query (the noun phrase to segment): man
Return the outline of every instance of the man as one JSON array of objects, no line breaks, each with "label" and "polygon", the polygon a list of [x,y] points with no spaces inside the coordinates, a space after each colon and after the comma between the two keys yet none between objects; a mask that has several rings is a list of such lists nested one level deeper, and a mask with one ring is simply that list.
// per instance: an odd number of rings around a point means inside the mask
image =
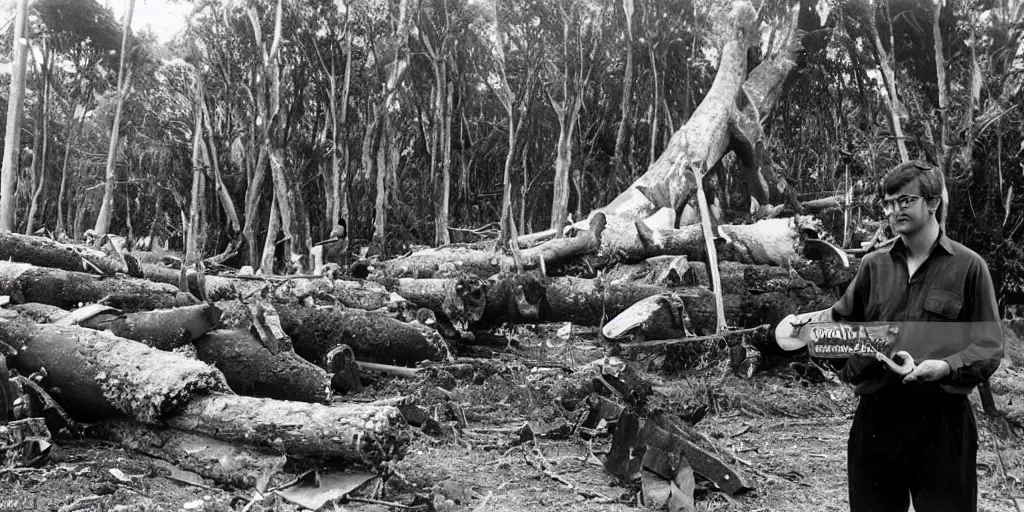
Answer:
[{"label": "man", "polygon": [[928,164],[917,161],[896,166],[885,178],[878,191],[883,197],[883,211],[899,237],[889,249],[867,255],[843,297],[830,309],[833,320],[851,322],[876,321],[899,322],[899,334],[891,353],[907,351],[917,364],[908,375],[900,375],[870,355],[852,355],[840,376],[854,386],[859,402],[848,440],[848,479],[851,512],[907,511],[911,498],[916,512],[951,511],[977,511],[977,478],[976,473],[977,429],[968,394],[995,371],[1002,357],[1003,343],[994,288],[986,262],[975,252],[948,238],[940,226],[946,206],[942,173]]}]

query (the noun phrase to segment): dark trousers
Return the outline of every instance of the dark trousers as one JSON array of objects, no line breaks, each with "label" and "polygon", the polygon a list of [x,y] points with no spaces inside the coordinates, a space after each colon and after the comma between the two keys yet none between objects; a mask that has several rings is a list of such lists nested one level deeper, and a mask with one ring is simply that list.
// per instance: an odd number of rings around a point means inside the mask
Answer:
[{"label": "dark trousers", "polygon": [[862,395],[852,424],[848,445],[848,475],[850,512],[907,512],[912,497],[916,512],[977,512],[977,476],[976,472],[977,428],[974,415],[967,396],[945,393],[933,384],[898,384],[870,395]]}]

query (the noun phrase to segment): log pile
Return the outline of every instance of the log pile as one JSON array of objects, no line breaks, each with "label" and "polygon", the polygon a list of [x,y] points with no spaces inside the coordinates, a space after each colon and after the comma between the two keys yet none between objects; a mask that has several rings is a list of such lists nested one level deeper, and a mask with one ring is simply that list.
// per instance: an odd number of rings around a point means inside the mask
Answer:
[{"label": "log pile", "polygon": [[[330,374],[317,364],[298,355],[284,333],[276,346],[267,341],[278,314],[247,315],[200,301],[193,294],[170,285],[124,275],[95,275],[116,266],[99,254],[62,250],[65,259],[44,257],[36,261],[69,267],[68,257],[89,256],[93,273],[7,261],[0,263],[0,291],[12,305],[0,311],[0,334],[14,378],[34,385],[66,413],[68,422],[87,426],[84,431],[198,470],[218,483],[253,485],[260,471],[281,467],[280,460],[304,463],[377,466],[402,457],[410,440],[407,423],[396,407],[334,403]],[[362,326],[391,322],[436,343],[436,351],[427,357],[443,358],[448,352],[437,332],[424,326],[415,328],[382,313]],[[28,243],[19,235],[19,259],[35,259],[24,247],[41,247],[44,252],[61,247],[54,242]],[[282,307],[290,331],[304,322],[301,307]],[[204,452],[191,451],[188,446],[203,442],[213,447]],[[5,410],[10,406],[9,388],[4,386],[3,403]],[[255,302],[273,312],[263,293]],[[239,465],[225,462],[228,455],[246,463]]]},{"label": "log pile", "polygon": [[[12,345],[11,366],[23,375],[42,374],[43,386],[76,421],[94,422],[92,433],[200,472],[204,476],[234,485],[257,486],[265,475],[291,460],[381,466],[402,456],[410,440],[406,418],[395,405],[335,403],[334,394],[359,389],[358,368],[418,378],[423,367],[450,362],[479,335],[509,324],[560,322],[599,327],[611,350],[618,343],[683,342],[725,335],[723,329],[754,332],[795,312],[820,310],[831,305],[855,275],[858,261],[828,242],[829,235],[813,215],[778,216],[780,209],[767,204],[774,217],[747,224],[723,224],[709,213],[702,180],[724,170],[718,160],[735,150],[743,164],[741,180],[760,204],[782,201],[781,181],[756,162],[760,116],[772,107],[798,45],[748,71],[746,49],[759,40],[751,6],[738,1],[733,12],[735,25],[711,92],[647,173],[607,205],[565,231],[520,236],[508,247],[437,247],[371,265],[359,260],[347,276],[328,272],[295,276],[209,275],[201,268],[168,268],[115,253],[0,232],[0,291],[14,306],[0,311],[0,338]],[[652,455],[628,471],[608,461],[614,475],[649,471],[674,484],[686,484],[684,462],[732,493],[745,486],[700,437],[668,417],[652,415],[641,431],[637,422],[627,450],[642,442]],[[608,418],[627,423],[632,402],[614,407]]]}]

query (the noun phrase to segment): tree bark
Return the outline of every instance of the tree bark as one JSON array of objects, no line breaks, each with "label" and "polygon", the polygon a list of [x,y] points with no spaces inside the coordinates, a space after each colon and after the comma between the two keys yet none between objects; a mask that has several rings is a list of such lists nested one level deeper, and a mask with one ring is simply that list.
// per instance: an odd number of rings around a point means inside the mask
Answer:
[{"label": "tree bark", "polygon": [[32,197],[26,223],[25,235],[31,235],[34,231],[34,224],[40,201],[46,182],[46,173],[50,100],[50,67],[52,58],[44,37],[41,51],[43,58],[41,73],[43,82],[42,87],[41,102],[39,119],[36,124],[41,126],[36,132],[37,142],[33,142],[36,148],[33,154],[32,174],[33,190]]},{"label": "tree bark", "polygon": [[[381,272],[390,277],[409,277],[420,278],[443,277],[459,274],[466,274],[479,277],[487,277],[504,270],[516,267],[513,257],[488,251],[453,247],[441,249],[429,249],[403,257],[381,262]],[[524,268],[535,268],[541,264],[541,260],[549,266],[555,263],[592,252],[601,247],[604,228],[604,215],[591,218],[591,228],[575,237],[550,240],[538,246],[521,251],[521,263]]]},{"label": "tree bark", "polygon": [[9,295],[14,303],[36,302],[53,305],[66,309],[73,309],[81,303],[104,303],[127,312],[172,308],[193,305],[198,302],[192,295],[181,292],[175,286],[138,279],[117,277],[104,279],[88,274],[3,261],[0,265],[0,294]]},{"label": "tree bark", "polygon": [[279,202],[275,193],[271,200],[268,229],[264,243],[262,256],[259,267],[263,275],[273,275],[275,270],[275,256],[277,244],[277,237],[280,232],[282,221],[280,213]]},{"label": "tree bark", "polygon": [[107,275],[113,275],[118,272],[126,272],[124,265],[120,262],[108,257],[105,253],[86,247],[60,243],[48,238],[23,235],[11,232],[0,233],[0,260],[13,262],[28,263],[39,266],[80,272],[91,270],[93,266]]},{"label": "tree bark", "polygon": [[124,99],[131,84],[131,72],[126,65],[126,61],[131,23],[134,7],[134,0],[129,0],[122,28],[122,39],[117,87],[117,99],[108,150],[106,166],[103,198],[94,229],[100,235],[106,234],[109,230],[113,215],[114,190],[116,183],[116,167],[115,167],[121,115]]},{"label": "tree bark", "polygon": [[228,221],[232,236],[237,236],[241,231],[241,225],[235,205],[230,193],[224,183],[220,168],[216,142],[213,129],[213,123],[209,109],[205,102],[205,93],[200,96],[203,124],[207,137],[207,144],[204,148],[205,159],[211,170],[213,175],[208,177],[213,181],[215,192],[219,198]]},{"label": "tree bark", "polygon": [[944,0],[939,0],[934,6],[932,30],[936,68],[936,77],[938,100],[939,127],[940,139],[937,145],[937,159],[943,172],[947,171],[948,131],[948,88],[946,80],[946,60],[944,54],[943,36],[940,24],[942,9],[944,4]]},{"label": "tree bark", "polygon": [[[716,311],[714,293],[703,287],[682,287],[667,289],[662,286],[565,277],[548,279],[542,282],[545,305],[537,305],[541,315],[529,323],[546,322],[570,322],[581,325],[599,325],[613,318],[642,299],[670,292],[678,296],[685,307],[683,314],[669,310],[665,313],[680,318],[688,316],[688,329],[697,334],[711,334],[716,332]],[[794,311],[802,311],[830,307],[837,297],[806,282],[792,287],[780,287],[758,294],[727,290],[724,296],[724,309],[729,325],[737,327],[754,327],[764,324],[776,324],[783,318]],[[514,280],[503,280],[492,285],[488,291],[487,306],[482,320],[484,324],[496,325],[515,320],[509,312],[515,309]]]},{"label": "tree bark", "polygon": [[349,198],[349,157],[348,134],[348,105],[350,93],[352,53],[352,43],[353,35],[350,23],[350,12],[346,10],[345,30],[346,34],[345,51],[346,55],[344,84],[342,92],[341,123],[345,130],[345,136],[342,142],[342,157],[341,166],[334,180],[336,190],[334,203],[336,210],[333,214],[333,219],[336,224],[343,218],[350,227]]},{"label": "tree bark", "polygon": [[266,178],[267,169],[270,152],[273,146],[274,131],[279,122],[280,66],[280,51],[282,36],[282,1],[278,0],[276,4],[273,38],[270,43],[269,49],[265,47],[258,13],[255,5],[247,5],[247,12],[254,34],[255,41],[262,57],[261,66],[256,73],[257,77],[251,91],[256,100],[256,110],[252,124],[250,160],[252,155],[256,155],[246,193],[245,216],[245,225],[243,232],[249,248],[249,263],[255,267],[260,260],[260,256],[257,233],[258,214],[263,183]]},{"label": "tree bark", "polygon": [[331,406],[244,396],[215,394],[194,399],[176,416],[168,419],[167,424],[176,429],[208,436],[230,443],[251,446],[273,453],[285,454],[290,457],[314,459],[326,463],[375,465],[402,458],[411,440],[408,425],[396,407],[353,404]]},{"label": "tree bark", "polygon": [[297,273],[303,273],[313,267],[310,258],[310,251],[312,244],[307,211],[301,189],[301,182],[296,175],[296,170],[285,164],[286,149],[276,148],[271,151],[270,160],[277,203],[281,218],[281,224],[285,237],[285,256],[287,260],[288,268]]},{"label": "tree bark", "polygon": [[[122,314],[118,313],[104,313],[76,322],[80,326],[97,330],[106,330],[119,337],[139,342],[159,350],[170,351],[189,344],[198,339],[217,326],[221,312],[207,303],[193,306]],[[20,313],[39,323],[57,323],[72,313],[55,306],[37,303],[27,303],[13,306]]]},{"label": "tree bark", "polygon": [[20,150],[20,136],[25,93],[26,67],[28,48],[27,30],[28,0],[19,0],[16,5],[14,25],[14,53],[7,116],[2,167],[0,171],[0,230],[13,232],[16,228],[16,206],[15,189],[20,168],[19,162]]},{"label": "tree bark", "polygon": [[207,333],[195,342],[196,355],[199,360],[214,366],[223,373],[230,388],[236,393],[242,395],[314,403],[330,403],[332,396],[329,377],[323,369],[298,356],[295,352],[283,350],[274,355],[262,343],[247,330],[239,329],[219,329]]},{"label": "tree bark", "polygon": [[64,157],[61,166],[61,178],[57,201],[57,223],[55,232],[59,234],[66,234],[64,203],[68,172],[68,164],[70,159],[71,149],[81,129],[82,122],[77,119],[77,107],[72,112],[71,119],[68,124],[67,137],[65,148]]},{"label": "tree bark", "polygon": [[[720,225],[717,230],[721,242],[717,250],[722,259],[744,263],[786,266],[803,259],[802,241],[809,234],[816,236],[821,231],[820,224],[814,218],[798,216],[790,218],[767,219],[748,225]],[[704,231],[700,225],[685,226],[679,229],[650,229],[642,222],[637,222],[636,227],[643,250],[638,252],[643,256],[664,255],[685,255],[694,259],[705,258]],[[626,248],[637,249],[633,245]]]},{"label": "tree bark", "polygon": [[20,350],[10,361],[24,376],[46,368],[46,388],[57,387],[60,391],[54,397],[70,414],[83,421],[121,417],[129,417],[139,422],[155,424],[178,411],[181,407],[198,395],[210,392],[228,390],[222,374],[211,366],[176,353],[160,351],[136,342],[83,328],[38,324],[15,312],[7,312],[0,320],[0,337]]},{"label": "tree bark", "polygon": [[205,243],[205,237],[204,212],[206,204],[205,198],[206,182],[202,159],[202,129],[201,91],[197,85],[193,108],[194,122],[192,163],[192,180],[186,243],[186,254],[185,261],[191,263],[201,261]]},{"label": "tree bark", "polygon": [[[890,128],[896,141],[902,162],[910,161],[903,132],[901,119],[904,109],[898,97],[892,59],[884,48],[876,25],[875,5],[869,5],[869,16],[868,23],[873,47],[876,55],[887,94],[886,101],[889,113]],[[892,27],[890,22],[890,33]]]},{"label": "tree bark", "polygon": [[[450,350],[446,341],[433,329],[426,326],[402,322],[383,314],[371,312],[283,305],[275,305],[282,328],[291,339],[295,352],[304,359],[322,367],[326,367],[325,357],[330,350],[341,344],[349,345],[357,358],[361,361],[400,365],[413,365],[424,360],[442,361],[451,359]],[[251,322],[247,307],[241,302],[232,301],[216,303],[223,312],[220,325],[224,328],[247,328]]]},{"label": "tree bark", "polygon": [[623,0],[622,4],[626,23],[626,60],[624,66],[624,72],[622,84],[622,96],[620,104],[620,122],[617,130],[613,161],[616,167],[617,174],[621,176],[628,175],[625,157],[627,131],[630,123],[633,79],[633,61],[634,57],[632,21],[634,9],[633,0]]},{"label": "tree bark", "polygon": [[405,278],[399,279],[395,291],[405,299],[422,308],[427,308],[436,313],[443,315],[456,324],[463,326],[468,326],[480,320],[483,314],[486,296],[486,284],[480,280],[470,278],[448,279],[412,279]]},{"label": "tree bark", "polygon": [[227,485],[242,489],[256,488],[261,478],[280,471],[287,461],[287,456],[268,454],[263,451],[218,440],[210,437],[168,428],[153,427],[126,420],[113,420],[97,423],[90,431],[90,436],[120,444],[127,449],[159,459],[187,471],[191,471],[220,485]]}]

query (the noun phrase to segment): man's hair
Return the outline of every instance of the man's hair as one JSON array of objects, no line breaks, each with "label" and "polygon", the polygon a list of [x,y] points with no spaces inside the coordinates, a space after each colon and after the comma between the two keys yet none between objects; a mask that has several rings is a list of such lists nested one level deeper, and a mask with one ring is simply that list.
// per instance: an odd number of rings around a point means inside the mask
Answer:
[{"label": "man's hair", "polygon": [[936,218],[940,225],[945,226],[945,212],[948,202],[948,194],[945,184],[944,175],[940,169],[920,160],[914,160],[901,164],[889,171],[879,186],[878,191],[879,196],[896,194],[906,185],[913,182],[918,184],[920,195],[927,199],[941,198],[941,201],[936,211]]}]

